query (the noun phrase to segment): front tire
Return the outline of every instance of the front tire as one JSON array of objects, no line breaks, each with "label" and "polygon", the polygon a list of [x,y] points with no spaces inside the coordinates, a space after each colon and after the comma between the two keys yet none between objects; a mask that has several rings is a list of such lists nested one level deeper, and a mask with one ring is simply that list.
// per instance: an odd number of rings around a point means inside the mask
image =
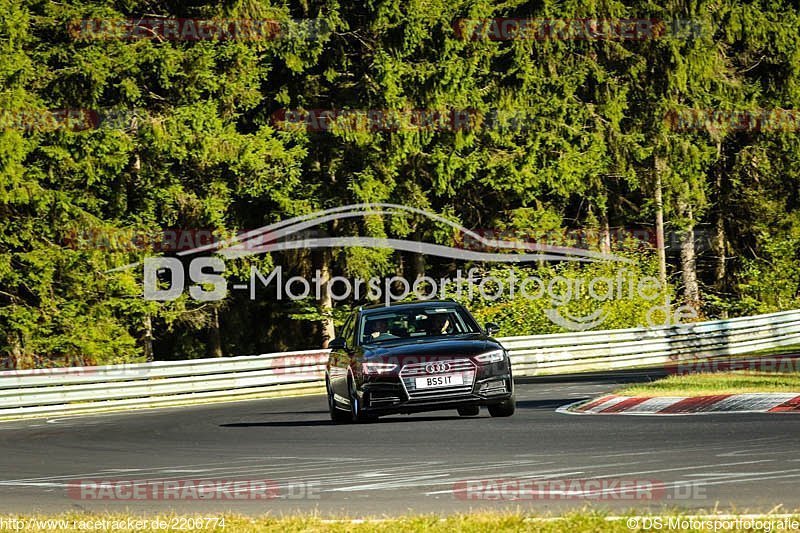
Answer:
[{"label": "front tire", "polygon": [[463,417],[472,416],[478,416],[480,412],[480,408],[477,404],[473,406],[459,407],[457,410],[459,415]]},{"label": "front tire", "polygon": [[488,406],[488,411],[492,417],[508,417],[513,415],[515,411],[515,399],[513,396],[498,404]]},{"label": "front tire", "polygon": [[348,412],[341,410],[336,407],[333,393],[330,388],[330,384],[326,381],[326,387],[328,400],[330,419],[336,424],[341,424],[350,422],[350,416]]},{"label": "front tire", "polygon": [[351,381],[348,385],[350,404],[350,421],[354,423],[361,423],[374,421],[375,417],[368,415],[363,412],[362,406],[354,387]]}]

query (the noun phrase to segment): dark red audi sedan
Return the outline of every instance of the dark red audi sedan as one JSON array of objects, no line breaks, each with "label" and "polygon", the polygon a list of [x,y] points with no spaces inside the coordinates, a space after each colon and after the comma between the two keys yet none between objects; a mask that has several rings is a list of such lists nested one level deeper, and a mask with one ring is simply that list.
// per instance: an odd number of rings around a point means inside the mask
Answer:
[{"label": "dark red audi sedan", "polygon": [[381,415],[453,409],[463,416],[476,416],[484,405],[494,417],[511,416],[515,410],[514,387],[509,356],[500,343],[491,337],[499,328],[489,322],[483,330],[464,307],[453,301],[418,301],[384,306],[370,306],[357,309],[345,322],[338,337],[330,342],[331,350],[326,368],[326,385],[331,418],[336,423],[370,421]]}]

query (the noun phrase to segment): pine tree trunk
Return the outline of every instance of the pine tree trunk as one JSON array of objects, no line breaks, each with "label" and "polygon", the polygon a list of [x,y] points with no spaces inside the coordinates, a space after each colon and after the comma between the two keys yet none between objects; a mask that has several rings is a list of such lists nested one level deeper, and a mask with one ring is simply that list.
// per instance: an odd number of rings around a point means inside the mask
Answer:
[{"label": "pine tree trunk", "polygon": [[320,299],[320,306],[321,310],[326,316],[320,321],[322,341],[322,347],[327,349],[329,341],[336,337],[333,319],[330,317],[333,307],[333,302],[328,289],[331,278],[331,253],[327,250],[320,251],[320,267],[319,265],[321,290]]},{"label": "pine tree trunk", "polygon": [[[413,281],[425,275],[426,263],[424,254],[415,252],[411,252],[410,257],[410,277],[407,278],[409,282],[413,283]],[[422,233],[417,229],[413,234],[413,239],[418,242],[422,242]],[[403,273],[398,275],[403,276]]]},{"label": "pine tree trunk", "polygon": [[8,335],[7,340],[10,347],[10,358],[11,356],[10,366],[15,369],[30,369],[35,367],[33,358],[30,353],[27,352],[22,345],[20,337],[18,333],[13,332]]},{"label": "pine tree trunk", "polygon": [[716,257],[714,275],[714,285],[716,290],[721,292],[725,290],[726,264],[726,250],[727,250],[723,215],[721,211],[717,213],[715,224],[714,237],[712,241]]},{"label": "pine tree trunk", "polygon": [[417,279],[425,275],[425,259],[423,254],[419,253],[413,253],[412,262],[412,273],[413,280],[410,279],[409,282],[412,282]]},{"label": "pine tree trunk", "polygon": [[[656,207],[656,244],[659,267],[659,278],[662,288],[666,289],[667,285],[666,254],[665,250],[664,227],[664,212],[662,190],[662,175],[664,170],[665,164],[664,160],[658,156],[655,156],[654,167],[654,199]],[[667,300],[665,304],[669,303],[666,295]],[[665,289],[665,295],[667,294]]]},{"label": "pine tree trunk", "polygon": [[146,314],[144,318],[143,350],[146,362],[151,362],[154,360],[153,345],[153,337],[152,320],[149,314]]},{"label": "pine tree trunk", "polygon": [[683,218],[689,221],[688,225],[681,234],[680,254],[684,295],[686,304],[692,306],[695,310],[699,311],[700,307],[700,299],[699,288],[696,269],[696,257],[694,233],[694,223],[692,209],[686,202],[680,201],[679,206],[679,210]]},{"label": "pine tree trunk", "polygon": [[208,336],[208,355],[211,357],[223,357],[223,353],[221,344],[221,340],[218,308],[214,307],[211,312],[211,318]]},{"label": "pine tree trunk", "polygon": [[600,224],[600,248],[601,252],[606,253],[611,253],[611,236],[607,208],[605,208],[601,211]]},{"label": "pine tree trunk", "polygon": [[[727,251],[724,220],[724,212],[721,206],[726,204],[724,197],[723,183],[724,181],[724,168],[720,161],[716,168],[715,185],[716,192],[720,199],[719,206],[716,212],[714,235],[712,239],[712,245],[715,256],[714,281],[714,286],[715,290],[721,293],[725,291],[726,265],[726,259]],[[722,156],[722,150],[721,143],[717,142],[717,158],[718,162]]]}]

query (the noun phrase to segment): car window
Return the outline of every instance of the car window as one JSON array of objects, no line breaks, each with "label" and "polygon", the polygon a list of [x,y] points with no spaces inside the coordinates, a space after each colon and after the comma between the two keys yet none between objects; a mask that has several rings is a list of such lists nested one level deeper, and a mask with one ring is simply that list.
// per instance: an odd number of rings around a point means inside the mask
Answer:
[{"label": "car window", "polygon": [[350,315],[346,320],[339,333],[339,337],[344,338],[348,345],[352,346],[353,342],[353,326],[354,322],[353,315]]},{"label": "car window", "polygon": [[435,337],[479,332],[478,326],[457,307],[442,307],[433,306],[399,311],[388,311],[368,314],[362,317],[361,340],[363,344],[377,343],[402,338]]}]

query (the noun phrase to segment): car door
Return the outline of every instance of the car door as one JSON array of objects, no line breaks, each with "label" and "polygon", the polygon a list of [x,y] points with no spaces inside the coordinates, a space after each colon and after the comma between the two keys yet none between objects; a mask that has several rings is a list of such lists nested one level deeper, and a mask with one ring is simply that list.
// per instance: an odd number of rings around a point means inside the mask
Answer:
[{"label": "car door", "polygon": [[329,375],[331,383],[331,389],[337,395],[344,398],[348,398],[347,387],[347,374],[350,363],[353,346],[353,334],[354,324],[356,320],[356,314],[352,314],[346,321],[339,333],[338,339],[344,339],[346,342],[346,347],[342,348],[333,348],[330,357],[330,364]]}]

